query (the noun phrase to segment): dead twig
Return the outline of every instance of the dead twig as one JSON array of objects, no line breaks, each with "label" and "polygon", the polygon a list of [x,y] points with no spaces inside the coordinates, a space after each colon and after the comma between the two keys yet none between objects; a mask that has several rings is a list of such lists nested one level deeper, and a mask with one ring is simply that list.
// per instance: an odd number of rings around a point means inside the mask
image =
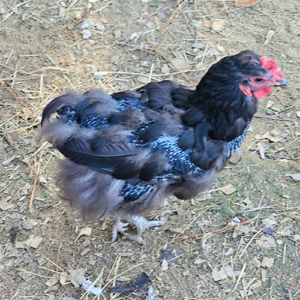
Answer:
[{"label": "dead twig", "polygon": [[[238,225],[234,225],[230,226],[226,226],[222,228],[214,230],[214,231],[207,233],[202,233],[186,236],[182,237],[179,239],[177,239],[177,241],[181,241],[183,240],[190,239],[197,240],[202,238],[204,234],[222,233],[228,231],[232,230]],[[257,217],[239,223],[239,225],[243,225],[248,224],[256,220]]]},{"label": "dead twig", "polygon": [[77,26],[83,22],[89,15],[90,11],[90,9],[87,9],[82,15],[80,19],[75,22],[75,24],[74,24],[72,29],[74,30]]},{"label": "dead twig", "polygon": [[19,98],[17,94],[8,86],[1,80],[0,79],[0,83],[6,90],[7,91],[12,94],[15,99],[22,105],[27,109],[28,109],[31,114],[33,115],[33,111],[25,104],[23,100]]}]

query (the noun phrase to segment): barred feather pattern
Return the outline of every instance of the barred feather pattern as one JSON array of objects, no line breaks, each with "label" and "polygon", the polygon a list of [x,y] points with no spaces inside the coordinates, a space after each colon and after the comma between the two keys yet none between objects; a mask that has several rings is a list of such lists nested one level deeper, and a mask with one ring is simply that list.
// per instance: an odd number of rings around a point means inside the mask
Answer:
[{"label": "barred feather pattern", "polygon": [[[152,153],[159,151],[163,151],[172,167],[172,168],[169,172],[155,177],[156,180],[152,183],[146,184],[142,184],[138,181],[134,183],[130,180],[125,182],[119,196],[124,196],[124,202],[130,202],[135,201],[154,188],[158,181],[169,181],[169,185],[173,183],[172,180],[174,176],[188,174],[196,177],[202,175],[206,170],[201,169],[191,161],[192,149],[182,150],[178,145],[179,136],[163,136],[155,140],[142,145],[142,143],[139,139],[140,132],[146,129],[148,125],[142,123],[137,130],[132,132],[132,136],[130,138],[130,142],[134,142],[137,146],[145,148],[150,148]],[[84,120],[79,120],[76,116],[76,111],[69,106],[62,106],[57,112],[59,116],[66,116],[67,120],[66,123],[70,125],[81,122],[81,126],[87,128],[93,128],[97,130],[109,126],[107,118],[103,118],[91,115],[85,117]],[[133,109],[144,109],[145,105],[140,103],[138,98],[125,98],[116,100],[119,111],[123,111],[130,106]],[[225,160],[229,159],[234,151],[240,146],[246,135],[249,123],[243,134],[228,143],[226,148],[228,153],[224,155]]]}]

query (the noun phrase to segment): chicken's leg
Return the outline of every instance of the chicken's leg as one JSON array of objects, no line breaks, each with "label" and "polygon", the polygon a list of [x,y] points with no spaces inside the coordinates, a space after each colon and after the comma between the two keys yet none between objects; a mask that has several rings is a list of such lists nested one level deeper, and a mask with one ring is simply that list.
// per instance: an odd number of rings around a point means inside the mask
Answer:
[{"label": "chicken's leg", "polygon": [[130,223],[122,223],[121,220],[120,215],[119,217],[118,215],[114,217],[114,221],[112,233],[112,241],[110,242],[114,242],[116,240],[118,232],[124,235],[126,235],[128,234],[124,232],[127,230],[126,226]]},{"label": "chicken's leg", "polygon": [[135,235],[131,234],[127,235],[127,238],[136,242],[142,245],[146,245],[146,243],[142,238],[141,236],[144,230],[149,228],[151,227],[155,227],[164,225],[166,223],[163,221],[149,221],[145,219],[145,218],[141,216],[134,215],[127,219],[126,219],[130,224],[136,227],[137,231],[137,232]]}]

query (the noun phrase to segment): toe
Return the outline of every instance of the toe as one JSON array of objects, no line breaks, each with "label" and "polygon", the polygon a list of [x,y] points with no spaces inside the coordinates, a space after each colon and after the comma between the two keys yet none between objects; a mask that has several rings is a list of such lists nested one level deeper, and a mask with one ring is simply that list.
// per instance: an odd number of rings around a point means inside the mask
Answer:
[{"label": "toe", "polygon": [[145,246],[146,244],[146,243],[142,238],[142,237],[134,235],[128,235],[127,238],[138,243],[139,244]]}]

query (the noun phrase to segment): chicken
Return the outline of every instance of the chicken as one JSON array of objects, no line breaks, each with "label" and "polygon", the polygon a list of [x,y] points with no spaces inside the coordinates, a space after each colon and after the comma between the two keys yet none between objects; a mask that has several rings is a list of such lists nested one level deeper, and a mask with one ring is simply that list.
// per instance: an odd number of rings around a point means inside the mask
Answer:
[{"label": "chicken", "polygon": [[[194,91],[170,81],[164,81],[157,83],[149,83],[139,90],[119,92],[109,95],[100,90],[91,90],[83,94],[68,93],[52,100],[43,110],[41,136],[54,145],[67,159],[60,161],[60,170],[57,181],[64,199],[69,200],[72,206],[80,210],[86,220],[95,219],[110,215],[114,219],[112,241],[116,240],[118,232],[141,244],[146,244],[141,235],[146,228],[164,225],[163,221],[148,221],[143,217],[154,209],[160,208],[167,196],[174,195],[180,199],[190,199],[211,185],[216,174],[239,146],[245,137],[250,122],[257,109],[257,101],[270,93],[275,86],[288,86],[275,61],[267,59],[247,50],[235,55],[226,57],[211,66]],[[136,234],[125,233],[128,223],[136,228]]]}]

